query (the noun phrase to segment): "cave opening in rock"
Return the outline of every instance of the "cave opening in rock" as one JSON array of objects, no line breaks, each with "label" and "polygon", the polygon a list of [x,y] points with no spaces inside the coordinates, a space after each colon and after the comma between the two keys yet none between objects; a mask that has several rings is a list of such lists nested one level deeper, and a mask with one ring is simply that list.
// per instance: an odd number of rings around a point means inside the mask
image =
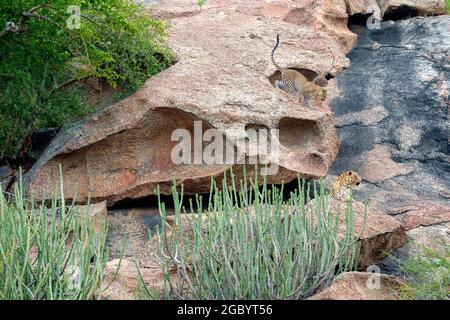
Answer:
[{"label": "cave opening in rock", "polygon": [[417,10],[409,6],[405,5],[400,5],[402,6],[394,7],[390,8],[384,13],[383,20],[392,20],[394,21],[406,19],[418,16],[418,14]]},{"label": "cave opening in rock", "polygon": [[[390,20],[395,21],[406,19],[418,16],[417,10],[409,6],[405,5],[393,7],[387,9],[382,17],[384,21]],[[369,18],[374,14],[372,13],[355,13],[357,14],[349,15],[347,25],[350,30],[358,29],[358,27],[365,27]]]},{"label": "cave opening in rock", "polygon": [[[302,74],[307,80],[312,82],[313,81],[317,78],[318,75],[319,74],[311,70],[302,68],[288,68],[294,70],[295,70]],[[268,78],[270,83],[275,87],[275,81],[277,80],[281,80],[281,73],[278,69]],[[330,78],[334,77],[329,73],[325,76],[326,80],[332,79]]]},{"label": "cave opening in rock", "polygon": [[312,150],[315,146],[319,145],[320,138],[319,137],[319,131],[317,127],[317,123],[313,120],[297,119],[298,118],[285,117],[280,120],[278,125],[279,131],[279,137],[281,145],[291,150],[296,150],[302,152],[307,152]]},{"label": "cave opening in rock", "polygon": [[370,13],[364,14],[362,13],[358,13],[352,15],[348,17],[347,26],[349,30],[358,35],[360,35],[364,34],[364,33],[367,28],[368,19],[374,14]]},{"label": "cave opening in rock", "polygon": [[[119,210],[135,208],[143,209],[147,208],[156,209],[159,207],[157,195],[150,195],[141,198],[131,199],[124,199],[117,202],[108,209],[113,210]],[[169,211],[173,211],[174,205],[174,200],[172,195],[160,195],[159,199],[165,206]],[[190,208],[190,200],[195,204],[196,202],[195,195],[184,195],[182,205],[187,208]],[[197,194],[202,197],[202,207],[207,209],[208,203],[209,194]],[[153,214],[158,214],[158,210],[152,210]]]},{"label": "cave opening in rock", "polygon": [[[117,202],[115,204],[108,208],[108,211],[121,211],[134,210],[136,209],[144,211],[148,210],[148,215],[159,216],[158,195],[150,195],[142,198],[132,199],[124,199]],[[196,197],[201,197],[201,205],[204,210],[208,210],[209,197],[210,197],[209,193],[196,194],[198,195],[186,194],[183,197],[182,205],[186,208],[187,213],[190,213],[190,204],[192,200],[194,210],[198,209],[196,202]],[[269,184],[269,188],[274,187],[280,190],[283,185],[283,200],[288,201],[291,194],[296,192],[299,188],[299,183],[298,179],[293,179],[292,181],[282,184]],[[160,195],[159,199],[165,206],[168,215],[172,215],[174,211],[174,199],[172,195]],[[313,179],[306,179],[306,183],[311,183],[311,189],[312,187]],[[310,197],[313,198],[314,194],[310,194]],[[262,185],[258,190],[262,191]]]},{"label": "cave opening in rock", "polygon": [[351,29],[352,26],[365,26],[367,22],[367,19],[373,14],[368,14],[356,13],[358,14],[354,14],[348,17],[348,21],[347,24],[349,29]]}]

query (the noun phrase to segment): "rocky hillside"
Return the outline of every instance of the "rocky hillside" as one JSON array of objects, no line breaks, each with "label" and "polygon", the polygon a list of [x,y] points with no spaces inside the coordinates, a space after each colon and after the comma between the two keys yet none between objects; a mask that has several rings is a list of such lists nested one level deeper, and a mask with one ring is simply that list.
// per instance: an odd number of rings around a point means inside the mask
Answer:
[{"label": "rocky hillside", "polygon": [[[445,15],[445,0],[248,0],[208,0],[201,8],[191,0],[162,0],[147,6],[151,14],[170,23],[169,43],[178,60],[174,65],[150,79],[133,95],[80,122],[68,126],[55,137],[25,178],[26,191],[50,198],[58,182],[62,163],[66,198],[83,204],[89,200],[111,207],[124,200],[135,200],[154,195],[156,186],[160,186],[162,194],[169,194],[173,177],[189,194],[209,192],[211,175],[221,181],[225,171],[232,169],[238,177],[244,172],[242,163],[213,164],[203,161],[181,165],[173,163],[171,151],[179,142],[172,137],[175,130],[183,129],[192,136],[201,135],[208,129],[217,129],[237,144],[246,140],[246,129],[278,129],[280,154],[274,158],[249,141],[243,155],[246,161],[259,156],[278,166],[278,172],[269,178],[269,183],[289,182],[299,175],[306,178],[326,177],[328,185],[343,171],[357,171],[362,179],[362,185],[354,191],[359,227],[363,226],[361,201],[369,204],[369,219],[362,241],[362,268],[379,262],[384,253],[400,249],[398,256],[407,257],[406,236],[426,245],[434,242],[433,235],[440,234],[450,243],[450,112],[450,16]],[[317,80],[329,92],[325,102],[314,97],[312,109],[274,86],[281,75],[269,58],[277,33],[282,38],[275,58],[281,66],[299,71],[310,81]],[[343,295],[350,298],[391,298],[388,293],[379,295],[364,291],[367,274],[350,274],[336,279],[335,288],[348,288],[347,280],[355,291]],[[132,267],[124,269],[109,298],[127,298],[131,279],[137,280]],[[143,246],[147,238],[148,218],[139,225],[133,225],[140,238],[133,242],[136,248]],[[157,271],[142,270],[152,284],[161,277],[161,271],[144,257],[143,267]],[[342,298],[342,290],[331,287],[317,299]],[[115,226],[114,231],[128,229],[129,220],[122,226]],[[115,219],[122,214],[121,210],[110,210]],[[397,284],[397,280],[386,276],[383,281]],[[391,271],[390,261],[385,261],[385,269]],[[109,264],[111,274],[118,261]],[[120,239],[109,241],[116,246]]]}]

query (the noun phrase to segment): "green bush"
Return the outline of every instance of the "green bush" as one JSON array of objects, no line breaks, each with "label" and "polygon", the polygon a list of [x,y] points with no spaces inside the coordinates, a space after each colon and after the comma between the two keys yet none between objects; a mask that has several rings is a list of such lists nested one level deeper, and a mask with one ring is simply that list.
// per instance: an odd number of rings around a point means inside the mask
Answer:
[{"label": "green bush", "polygon": [[42,205],[35,204],[33,199],[27,200],[23,197],[22,189],[19,184],[15,189],[13,200],[6,200],[2,192],[0,196],[0,300],[34,300],[43,299],[47,300],[64,299],[68,300],[83,299],[90,299],[96,297],[102,284],[106,261],[105,246],[106,224],[104,229],[94,231],[89,216],[86,212],[80,212],[73,206],[66,206],[64,201],[57,201],[56,195],[52,201],[52,205],[49,211]]},{"label": "green bush", "polygon": [[201,7],[205,4],[206,0],[196,0],[197,5],[200,7]]},{"label": "green bush", "polygon": [[415,245],[419,250],[413,254],[405,261],[399,261],[400,268],[406,276],[407,282],[402,286],[400,291],[402,298],[412,300],[450,300],[450,245],[443,240],[437,251],[423,246],[419,246]]},{"label": "green bush", "polygon": [[[37,128],[60,125],[78,118],[93,110],[82,99],[78,89],[73,84],[84,78],[94,77],[103,79],[113,87],[120,86],[126,94],[137,89],[148,78],[171,65],[171,54],[165,43],[165,23],[149,17],[141,7],[132,1],[122,0],[24,0],[22,1],[3,1],[0,10],[0,161],[7,157],[16,157],[25,137]],[[81,16],[68,9],[72,5],[79,6]]]},{"label": "green bush", "polygon": [[[304,181],[299,181],[299,190],[290,194],[289,201],[283,201],[283,188],[268,187],[265,180],[261,189],[259,189],[257,176],[249,181],[239,181],[240,191],[237,191],[233,175],[231,173],[231,186],[226,188],[226,179],[220,189],[213,181],[206,214],[203,210],[201,197],[196,197],[195,207],[191,200],[191,214],[186,227],[186,216],[181,213],[186,211],[182,205],[183,199],[183,191],[179,192],[173,186],[173,197],[175,205],[175,224],[171,226],[164,223],[157,233],[157,238],[150,241],[153,254],[163,266],[166,273],[165,295],[160,298],[229,299],[298,299],[307,297],[326,284],[338,273],[353,269],[358,265],[359,246],[358,237],[355,233],[351,198],[344,209],[346,225],[344,237],[338,240],[339,213],[330,213],[330,195],[326,192],[322,181],[318,187],[313,186],[314,204],[310,205],[310,189]],[[166,221],[166,212],[164,203],[159,202],[162,221]],[[176,280],[170,277],[174,270],[178,271]],[[144,290],[148,297],[155,298],[152,292]]]}]

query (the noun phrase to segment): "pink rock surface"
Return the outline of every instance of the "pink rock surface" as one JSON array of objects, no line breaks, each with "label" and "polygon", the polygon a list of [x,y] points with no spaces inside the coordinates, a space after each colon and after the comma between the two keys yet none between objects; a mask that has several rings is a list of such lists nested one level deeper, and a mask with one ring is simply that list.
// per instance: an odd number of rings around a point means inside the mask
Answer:
[{"label": "pink rock surface", "polygon": [[[348,272],[338,275],[333,281],[329,287],[309,298],[309,300],[398,300],[399,298],[397,291],[402,282],[399,278],[382,274],[375,275],[369,272]],[[374,276],[379,277],[379,287],[373,286],[373,282]]]},{"label": "pink rock surface", "polygon": [[[307,177],[325,176],[340,147],[328,103],[315,102],[315,109],[309,109],[272,85],[277,71],[270,60],[270,53],[277,33],[281,35],[281,44],[276,58],[283,67],[297,68],[310,75],[330,72],[334,76],[350,64],[345,56],[357,39],[346,27],[347,18],[344,5],[333,1],[276,1],[252,2],[211,0],[201,9],[190,1],[162,1],[152,9],[154,15],[170,20],[169,44],[179,60],[175,65],[148,80],[140,90],[130,97],[64,130],[55,139],[25,178],[27,191],[48,197],[59,182],[59,165],[63,164],[64,172],[65,195],[69,198],[76,194],[76,201],[83,204],[90,197],[93,202],[107,200],[109,205],[123,199],[132,199],[154,194],[157,184],[161,185],[161,193],[169,193],[173,178],[184,185],[186,193],[209,192],[210,175],[220,180],[225,169],[232,166],[204,164],[176,165],[170,160],[171,149],[179,143],[170,139],[174,129],[185,129],[193,133],[195,120],[202,121],[202,130],[217,128],[239,139],[246,128],[278,128],[280,136],[280,158],[272,161],[280,166],[280,172],[271,178],[272,182],[288,181],[299,175]],[[332,90],[336,83],[331,80],[328,87]],[[236,173],[241,172],[242,167],[234,166]]]}]

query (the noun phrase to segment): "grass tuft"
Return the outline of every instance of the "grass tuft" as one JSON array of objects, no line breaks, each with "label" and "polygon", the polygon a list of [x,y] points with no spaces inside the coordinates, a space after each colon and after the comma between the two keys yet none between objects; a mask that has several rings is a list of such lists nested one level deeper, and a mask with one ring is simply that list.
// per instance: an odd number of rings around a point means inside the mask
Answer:
[{"label": "grass tuft", "polygon": [[399,261],[400,268],[406,277],[407,281],[401,288],[400,292],[402,299],[415,300],[450,300],[450,244],[442,240],[438,249],[433,249],[417,245],[419,250],[412,255],[405,261]]}]

